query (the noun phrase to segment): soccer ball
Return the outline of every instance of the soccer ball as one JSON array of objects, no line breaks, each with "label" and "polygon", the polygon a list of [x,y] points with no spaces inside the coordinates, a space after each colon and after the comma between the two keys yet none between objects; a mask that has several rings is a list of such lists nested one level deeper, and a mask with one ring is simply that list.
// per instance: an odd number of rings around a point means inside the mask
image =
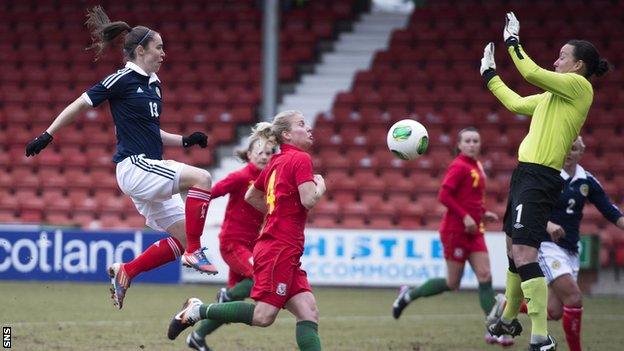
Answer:
[{"label": "soccer ball", "polygon": [[409,119],[405,119],[395,123],[389,130],[387,136],[387,145],[391,152],[397,157],[404,160],[413,160],[425,153],[428,147],[429,139],[427,130],[422,124],[414,120]]}]

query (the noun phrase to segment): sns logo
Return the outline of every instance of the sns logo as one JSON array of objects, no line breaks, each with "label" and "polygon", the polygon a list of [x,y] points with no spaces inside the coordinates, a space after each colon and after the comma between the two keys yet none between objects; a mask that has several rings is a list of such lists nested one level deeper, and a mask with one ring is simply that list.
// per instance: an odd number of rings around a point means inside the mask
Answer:
[{"label": "sns logo", "polygon": [[3,332],[3,348],[10,348],[12,347],[11,334],[11,327],[4,327],[2,328]]}]

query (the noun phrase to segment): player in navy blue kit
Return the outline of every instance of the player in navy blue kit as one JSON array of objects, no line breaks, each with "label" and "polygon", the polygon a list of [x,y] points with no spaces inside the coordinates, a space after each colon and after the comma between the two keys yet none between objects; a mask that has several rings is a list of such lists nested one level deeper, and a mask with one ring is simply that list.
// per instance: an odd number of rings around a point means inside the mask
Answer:
[{"label": "player in navy blue kit", "polygon": [[[560,320],[563,316],[563,326],[570,351],[581,351],[580,336],[582,313],[582,294],[577,283],[579,268],[579,229],[583,214],[583,209],[587,200],[596,206],[606,219],[613,223],[619,228],[624,230],[624,217],[621,211],[612,203],[595,177],[578,164],[586,147],[579,135],[566,158],[560,174],[564,181],[564,187],[554,208],[547,226],[547,231],[553,241],[543,242],[540,247],[538,261],[547,281],[549,287],[548,302],[548,317],[552,320]],[[496,317],[500,316],[505,299],[503,295],[499,295],[491,314]],[[510,337],[504,337],[502,344],[511,344]]]},{"label": "player in navy blue kit", "polygon": [[[199,131],[187,136],[168,133],[160,129],[163,97],[161,82],[156,74],[165,58],[162,39],[159,33],[144,26],[131,27],[123,21],[111,22],[101,7],[97,6],[88,11],[86,23],[91,30],[93,43],[88,49],[96,49],[96,60],[107,47],[120,35],[125,33],[123,48],[125,67],[108,76],[84,93],[62,111],[45,131],[26,146],[26,156],[33,156],[43,150],[52,140],[58,130],[74,121],[76,117],[84,111],[108,101],[115,125],[117,145],[113,160],[116,164],[116,177],[120,189],[132,199],[137,209],[146,219],[146,224],[153,229],[166,231],[173,236],[154,244],[138,257],[127,263],[115,263],[108,269],[112,284],[111,291],[114,303],[120,310],[132,277],[172,261],[181,256],[182,263],[203,273],[216,274],[217,270],[206,257],[200,245],[200,237],[202,233],[211,196],[211,175],[205,170],[174,161],[162,159],[164,145],[189,147],[195,145],[205,148],[207,144],[207,136]],[[185,204],[177,197],[171,197],[178,193],[186,196]]]}]

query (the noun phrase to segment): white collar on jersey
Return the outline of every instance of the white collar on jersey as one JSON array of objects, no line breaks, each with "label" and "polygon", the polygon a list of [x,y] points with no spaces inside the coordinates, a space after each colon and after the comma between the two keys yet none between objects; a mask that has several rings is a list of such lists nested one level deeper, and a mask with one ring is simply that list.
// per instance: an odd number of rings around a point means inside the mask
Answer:
[{"label": "white collar on jersey", "polygon": [[[134,63],[130,61],[128,61],[124,67],[129,68],[138,73],[144,76],[148,76],[148,74],[140,67]],[[155,73],[151,73],[149,76],[149,80],[148,85],[156,81],[160,81],[158,77]]]},{"label": "white collar on jersey", "polygon": [[[578,164],[577,163],[574,176],[571,182],[573,182],[578,179],[585,179],[587,178],[587,174],[583,167]],[[570,175],[563,169],[561,169],[560,174],[563,179],[566,180],[570,178]]]}]

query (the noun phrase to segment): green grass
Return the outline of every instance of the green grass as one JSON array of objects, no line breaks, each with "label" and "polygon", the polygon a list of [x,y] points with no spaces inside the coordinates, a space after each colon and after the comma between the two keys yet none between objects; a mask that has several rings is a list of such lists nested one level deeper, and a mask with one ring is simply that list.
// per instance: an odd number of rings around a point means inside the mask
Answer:
[{"label": "green grass", "polygon": [[[185,285],[173,286],[137,284],[130,288],[124,310],[118,311],[111,305],[107,285],[97,284],[0,282],[0,295],[3,303],[0,308],[0,325],[12,327],[14,350],[187,350],[185,343],[186,331],[175,341],[170,341],[165,337],[169,320],[188,296],[197,296],[207,301],[213,300],[218,287],[207,285]],[[314,291],[321,311],[320,333],[324,350],[400,350],[439,351],[500,350],[498,346],[487,345],[483,342],[484,326],[475,292],[450,293],[414,302],[407,308],[399,322],[392,319],[390,306],[396,294],[395,289],[365,289],[319,288]],[[282,311],[275,324],[266,329],[254,328],[243,325],[226,325],[209,337],[208,343],[215,350],[295,350],[294,319],[287,311]],[[586,297],[583,327],[584,350],[622,350],[621,327],[624,323],[624,299]],[[517,341],[517,345],[507,350],[525,350],[528,340],[529,322],[525,315],[520,318],[527,330]],[[560,342],[560,350],[567,350],[560,322],[550,322],[549,328]]]}]

